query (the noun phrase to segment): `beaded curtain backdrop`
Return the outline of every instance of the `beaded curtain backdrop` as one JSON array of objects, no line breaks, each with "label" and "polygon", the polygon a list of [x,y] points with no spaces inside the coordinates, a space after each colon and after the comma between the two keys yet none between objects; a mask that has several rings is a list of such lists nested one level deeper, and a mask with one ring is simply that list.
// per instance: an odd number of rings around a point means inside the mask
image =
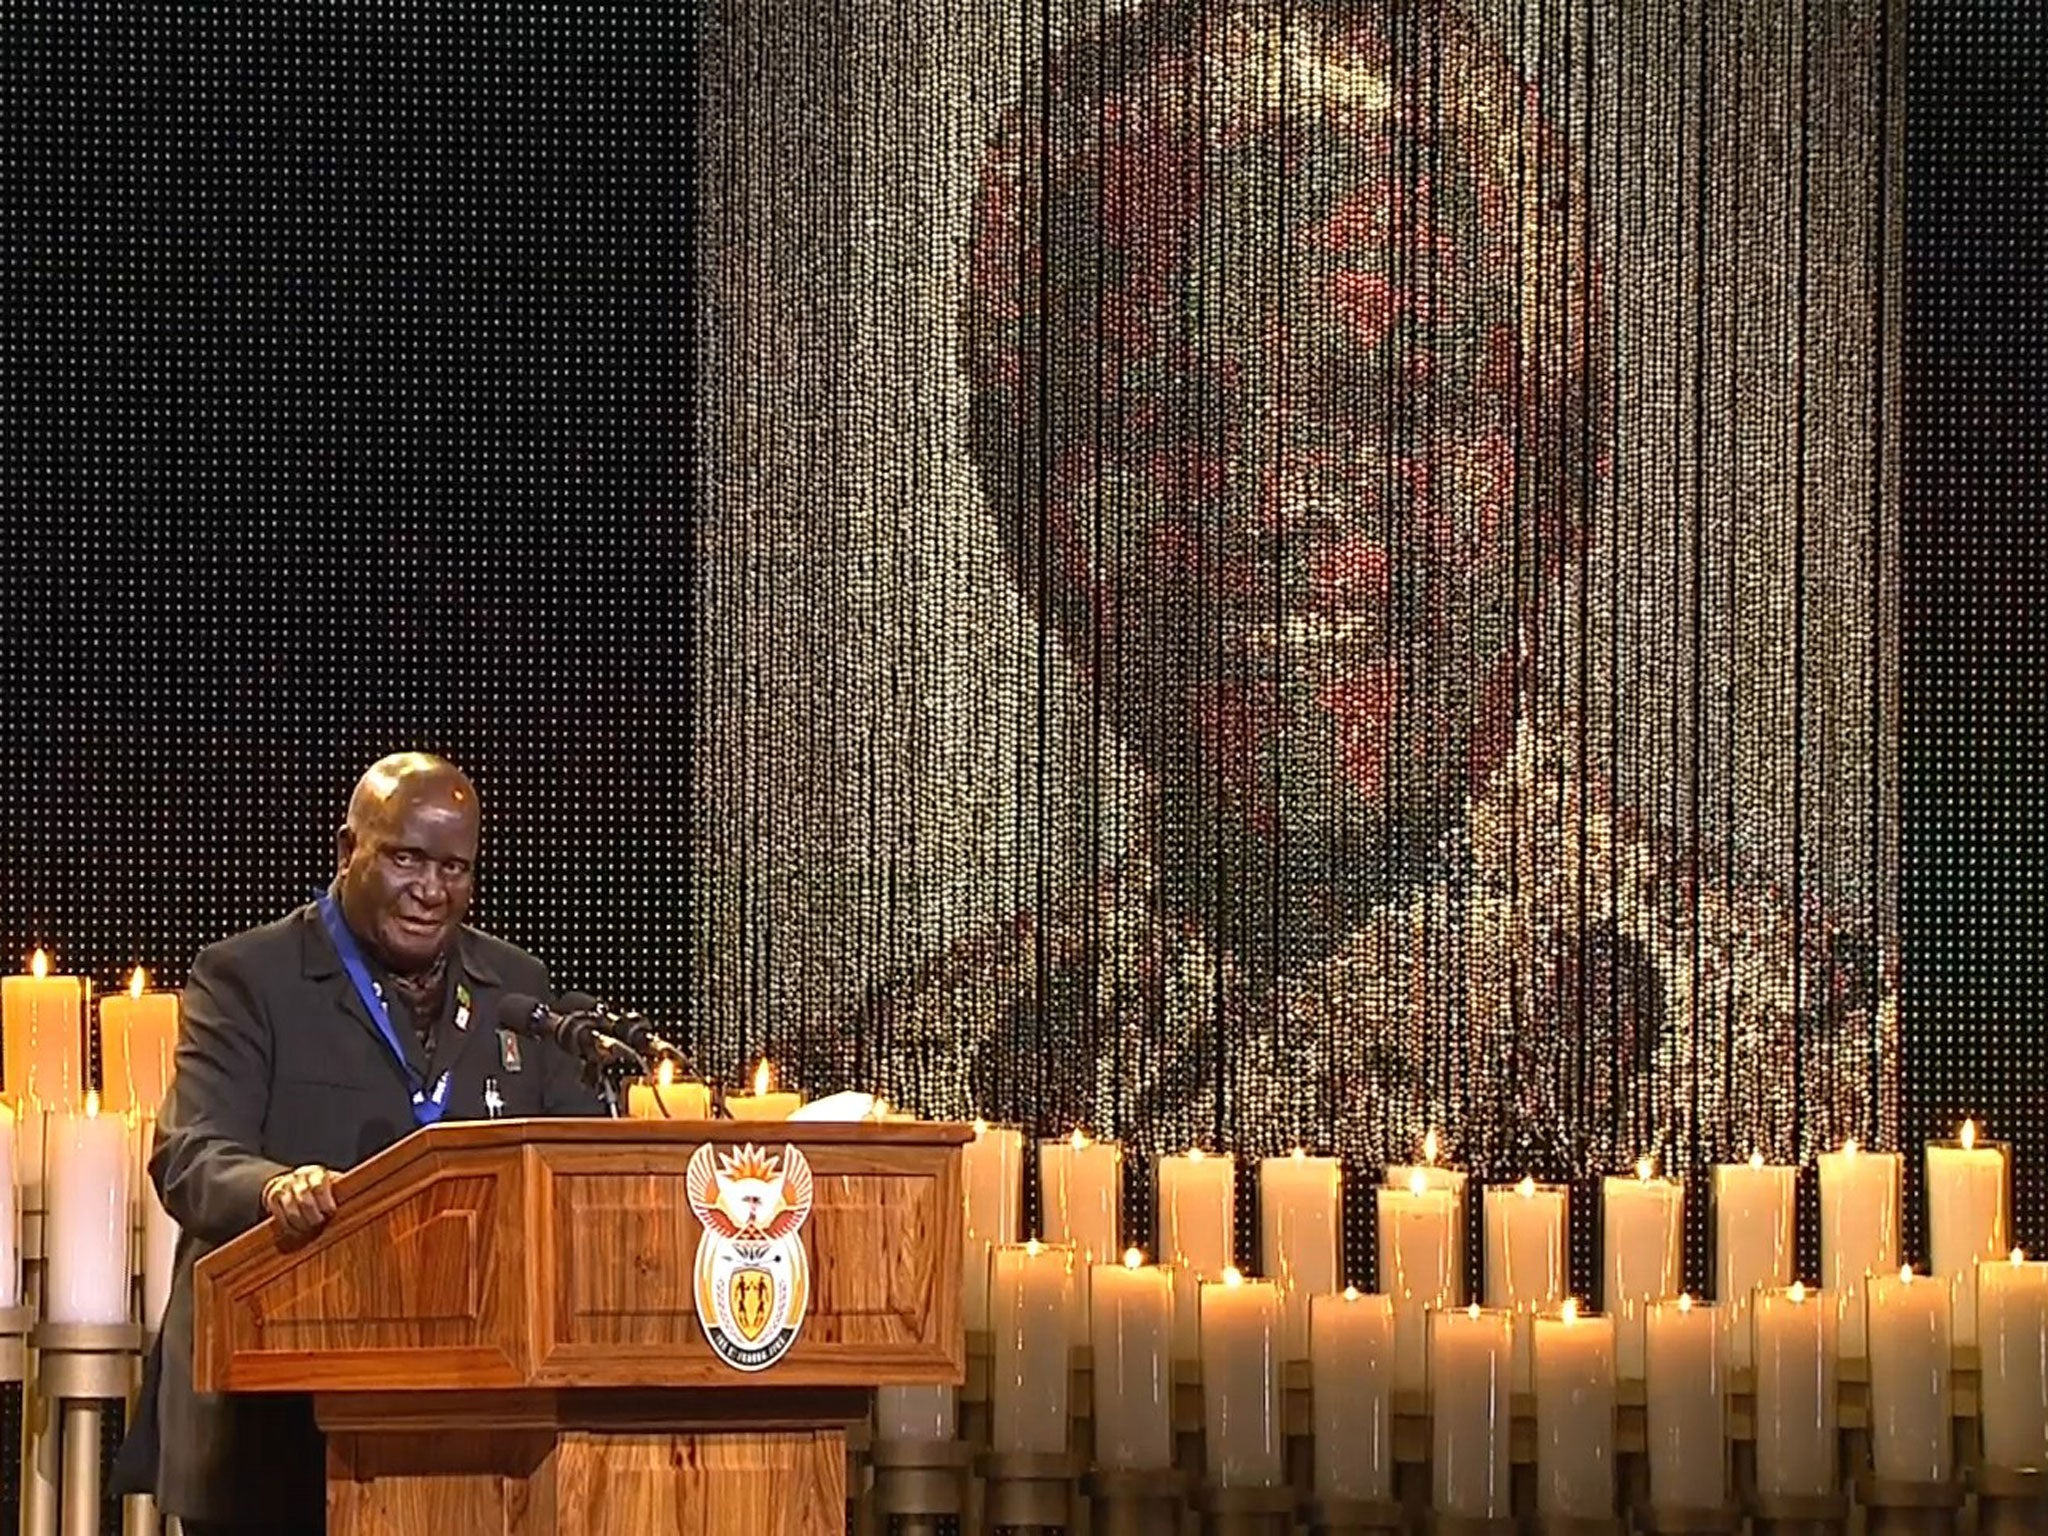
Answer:
[{"label": "beaded curtain backdrop", "polygon": [[1583,1177],[1654,1154],[1682,1173],[1756,1149],[1781,1160],[1898,1133],[1896,335],[1897,21],[1882,4],[1230,1],[866,3],[730,7],[708,34],[701,78],[700,582],[698,887],[699,1029],[733,1058],[779,1046],[924,1110],[1115,1135],[1138,1148],[1330,1149],[1365,1167],[1405,1157],[1432,1126],[1481,1175]]}]

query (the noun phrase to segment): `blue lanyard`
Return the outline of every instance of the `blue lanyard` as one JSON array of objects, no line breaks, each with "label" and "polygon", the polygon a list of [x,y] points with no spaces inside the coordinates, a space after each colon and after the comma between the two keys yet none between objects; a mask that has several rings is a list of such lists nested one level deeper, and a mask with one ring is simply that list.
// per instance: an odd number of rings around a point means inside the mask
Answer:
[{"label": "blue lanyard", "polygon": [[363,953],[342,918],[332,893],[322,895],[318,903],[321,918],[357,993],[410,1086],[413,1115],[417,1125],[424,1127],[438,1122],[443,1114],[451,1084],[452,1070],[445,1070],[429,1090],[423,1085],[413,1069],[397,1035],[380,988],[370,975]]}]

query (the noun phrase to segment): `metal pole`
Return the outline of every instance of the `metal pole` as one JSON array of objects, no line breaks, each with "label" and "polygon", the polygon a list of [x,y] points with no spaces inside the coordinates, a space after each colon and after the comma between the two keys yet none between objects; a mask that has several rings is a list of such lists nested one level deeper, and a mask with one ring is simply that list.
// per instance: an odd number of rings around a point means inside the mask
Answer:
[{"label": "metal pole", "polygon": [[62,1509],[61,1536],[97,1536],[100,1487],[99,1471],[102,1407],[97,1400],[63,1402],[61,1425],[62,1449]]}]

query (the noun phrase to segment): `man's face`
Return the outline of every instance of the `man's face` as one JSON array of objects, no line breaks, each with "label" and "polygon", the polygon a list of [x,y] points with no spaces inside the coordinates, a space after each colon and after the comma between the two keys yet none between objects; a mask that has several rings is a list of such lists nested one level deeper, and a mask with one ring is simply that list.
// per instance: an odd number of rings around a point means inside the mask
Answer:
[{"label": "man's face", "polygon": [[350,926],[370,943],[390,965],[404,973],[424,968],[445,950],[470,907],[480,826],[474,798],[462,790],[441,788],[410,795],[401,790],[377,813],[357,828],[343,827],[337,841],[342,904]]}]

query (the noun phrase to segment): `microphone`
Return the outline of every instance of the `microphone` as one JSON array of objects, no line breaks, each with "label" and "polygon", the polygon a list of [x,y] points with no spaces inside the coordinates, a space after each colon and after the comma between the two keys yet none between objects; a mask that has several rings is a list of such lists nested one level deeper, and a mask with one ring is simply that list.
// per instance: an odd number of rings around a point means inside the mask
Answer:
[{"label": "microphone", "polygon": [[644,1072],[647,1066],[639,1051],[601,1027],[608,1019],[597,999],[578,993],[564,993],[553,1008],[531,995],[514,993],[499,1000],[497,1025],[516,1034],[549,1041],[564,1051],[600,1068],[624,1062]]},{"label": "microphone", "polygon": [[666,1059],[675,1063],[678,1068],[689,1070],[691,1063],[690,1055],[660,1034],[645,1016],[637,1012],[626,1012],[610,1016],[611,1031],[633,1049],[649,1059]]}]

